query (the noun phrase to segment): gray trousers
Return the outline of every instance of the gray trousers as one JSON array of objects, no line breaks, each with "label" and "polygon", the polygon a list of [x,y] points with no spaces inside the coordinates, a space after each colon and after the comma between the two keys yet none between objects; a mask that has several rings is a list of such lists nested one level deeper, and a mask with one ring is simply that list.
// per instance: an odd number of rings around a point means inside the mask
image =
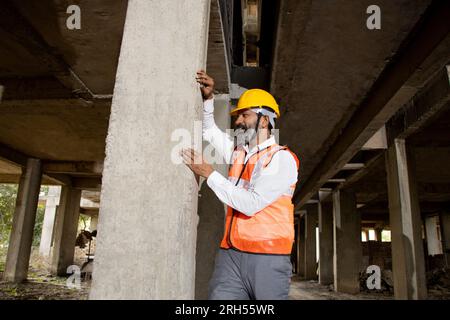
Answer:
[{"label": "gray trousers", "polygon": [[268,255],[244,253],[231,249],[227,250],[223,249],[219,249],[215,262],[215,269],[209,284],[209,294],[208,299],[213,300],[286,300],[288,296],[292,272],[292,265],[290,260],[290,256],[278,255]]}]

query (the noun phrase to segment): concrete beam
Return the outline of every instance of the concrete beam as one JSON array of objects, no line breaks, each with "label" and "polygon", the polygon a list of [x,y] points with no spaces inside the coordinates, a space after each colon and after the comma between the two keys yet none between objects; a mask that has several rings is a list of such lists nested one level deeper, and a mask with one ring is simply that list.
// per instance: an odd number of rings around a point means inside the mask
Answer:
[{"label": "concrete beam", "polygon": [[9,100],[13,100],[17,99],[22,100],[51,99],[68,99],[73,98],[72,91],[64,86],[55,78],[46,76],[47,77],[23,78],[3,78],[0,80],[5,87],[3,99],[5,104]]},{"label": "concrete beam", "polygon": [[24,167],[27,165],[27,162],[30,157],[26,155],[21,152],[7,146],[3,144],[0,144],[0,157],[4,160],[12,163],[19,166]]},{"label": "concrete beam", "polygon": [[43,171],[46,173],[69,174],[84,174],[97,175],[101,175],[103,171],[103,163],[99,162],[79,161],[81,162],[61,161],[45,161],[43,164]]},{"label": "concrete beam", "polygon": [[80,208],[79,210],[80,214],[83,214],[89,216],[98,216],[99,212],[99,208]]},{"label": "concrete beam", "polygon": [[325,285],[333,283],[333,214],[333,206],[332,202],[321,202],[319,205],[318,217],[319,227],[319,283]]},{"label": "concrete beam", "polygon": [[388,190],[392,247],[392,251],[394,283],[394,291],[396,299],[423,299],[427,297],[425,270],[424,252],[421,231],[421,219],[418,196],[415,177],[415,166],[411,152],[407,147],[404,139],[395,139],[393,143],[388,150],[386,160],[386,166],[388,182]]},{"label": "concrete beam", "polygon": [[334,288],[336,292],[341,292],[354,294],[359,292],[360,289],[359,276],[362,260],[361,231],[361,218],[356,209],[356,200],[354,192],[350,190],[338,190],[333,193],[333,208],[334,242],[334,253],[333,257],[334,261]]},{"label": "concrete beam", "polygon": [[342,169],[343,170],[359,170],[365,167],[365,164],[363,163],[346,163]]},{"label": "concrete beam", "polygon": [[[200,121],[202,100],[194,75],[197,70],[205,67],[210,0],[191,1],[186,0],[148,1],[129,1],[119,60],[107,140],[105,167],[103,174],[99,229],[90,299],[193,299],[195,295],[195,273],[198,185],[193,173],[182,163],[178,154],[179,140],[174,141],[173,134],[188,133],[192,140],[195,120]],[[121,239],[119,245],[115,234],[118,226],[126,228],[134,236]],[[200,145],[201,141],[183,141],[183,146]]]},{"label": "concrete beam", "polygon": [[[437,1],[432,3],[412,32],[405,40],[401,48],[386,67],[378,78],[367,96],[349,120],[347,125],[322,160],[316,167],[300,189],[296,191],[293,199],[296,206],[301,207],[329,179],[333,177],[363,146],[402,105],[406,102],[417,92],[418,88],[401,88],[411,78],[421,65],[439,46],[450,33],[450,25],[446,22],[450,20],[450,1]],[[435,60],[435,64],[447,63],[447,56]]]},{"label": "concrete beam", "polygon": [[374,156],[364,164],[364,167],[359,170],[346,179],[346,181],[340,184],[337,188],[340,189],[345,189],[350,188],[355,182],[359,181],[369,173],[370,173],[375,166],[384,158],[384,152],[381,152]]},{"label": "concrete beam", "polygon": [[387,124],[388,138],[391,144],[394,139],[405,139],[426,126],[442,112],[446,109],[450,100],[450,72],[448,68],[444,68],[438,72],[420,92],[415,96],[400,110],[391,118]]},{"label": "concrete beam", "polygon": [[36,213],[39,196],[42,173],[41,160],[29,158],[20,180],[15,209],[6,262],[5,269],[3,277],[5,281],[14,282],[18,283],[23,281],[27,278],[33,235]]},{"label": "concrete beam", "polygon": [[56,216],[52,257],[50,271],[53,275],[64,276],[67,274],[67,267],[73,264],[75,248],[80,209],[81,190],[75,189],[69,186],[62,186],[61,191],[60,200]]},{"label": "concrete beam", "polygon": [[[43,176],[43,181],[48,181],[48,182],[48,184],[53,185],[71,185],[72,183],[71,177],[67,175],[63,174],[51,173],[44,173]],[[43,183],[43,184],[47,184],[47,183]]]},{"label": "concrete beam", "polygon": [[368,150],[387,149],[387,148],[386,127],[384,126],[378,130],[362,147],[361,150]]},{"label": "concrete beam", "polygon": [[101,177],[73,177],[72,180],[72,187],[78,189],[94,191],[98,191],[102,189],[101,188],[102,181]]}]

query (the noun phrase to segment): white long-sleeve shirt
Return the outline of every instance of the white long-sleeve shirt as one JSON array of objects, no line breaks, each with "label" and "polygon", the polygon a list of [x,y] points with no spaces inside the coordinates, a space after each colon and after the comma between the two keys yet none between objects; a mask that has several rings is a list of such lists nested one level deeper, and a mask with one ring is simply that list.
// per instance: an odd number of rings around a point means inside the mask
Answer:
[{"label": "white long-sleeve shirt", "polygon": [[[281,150],[274,154],[271,162],[262,170],[260,175],[253,177],[247,189],[240,186],[236,186],[230,181],[215,170],[208,178],[207,183],[208,185],[222,202],[240,212],[248,216],[252,216],[272,203],[283,194],[290,193],[290,186],[297,182],[298,171],[295,159],[289,151]],[[227,164],[230,164],[234,147],[233,138],[228,134],[219,129],[215,123],[214,118],[214,99],[209,99],[204,102],[203,119],[203,138],[212,145],[215,149],[224,159]],[[276,143],[273,135],[269,139],[249,150],[247,145],[244,148],[247,153],[245,158],[245,162],[256,152]]]}]

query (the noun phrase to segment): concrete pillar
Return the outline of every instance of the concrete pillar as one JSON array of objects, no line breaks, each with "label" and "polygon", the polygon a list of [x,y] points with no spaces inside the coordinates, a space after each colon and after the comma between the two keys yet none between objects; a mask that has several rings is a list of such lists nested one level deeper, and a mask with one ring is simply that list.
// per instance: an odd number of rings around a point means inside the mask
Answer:
[{"label": "concrete pillar", "polygon": [[334,287],[335,291],[354,294],[359,292],[360,288],[359,279],[359,274],[362,262],[361,227],[361,218],[357,211],[355,194],[349,190],[338,190],[333,193],[333,213],[334,235]]},{"label": "concrete pillar", "polygon": [[403,139],[395,139],[393,143],[388,149],[386,159],[386,166],[388,182],[388,192],[390,216],[391,236],[392,255],[394,286],[394,291],[396,299],[426,299],[427,293],[425,271],[424,251],[421,233],[421,218],[415,176],[415,167],[412,156]]},{"label": "concrete pillar", "polygon": [[81,194],[81,190],[73,188],[69,186],[63,186],[61,189],[60,203],[57,210],[54,240],[51,265],[50,270],[52,274],[60,276],[66,275],[67,267],[73,264],[75,248],[75,244],[77,233],[79,217]]},{"label": "concrete pillar", "polygon": [[319,283],[325,285],[333,283],[333,206],[332,202],[320,202],[319,205]]},{"label": "concrete pillar", "polygon": [[45,206],[45,211],[40,242],[39,253],[44,257],[49,257],[51,253],[52,240],[53,236],[54,224],[56,216],[56,208],[59,202],[60,191],[61,187],[59,186],[50,186],[49,189]]},{"label": "concrete pillar", "polygon": [[[195,125],[200,126],[199,142],[201,139],[201,120],[202,100],[194,72],[205,67],[210,0],[172,0],[162,1],[130,0],[128,5],[111,111],[103,176],[96,255],[90,299],[193,299],[195,294],[195,274],[198,184],[191,171],[182,162],[179,153],[181,147],[193,146],[192,136]],[[126,233],[128,237],[117,237],[118,233]]]},{"label": "concrete pillar", "polygon": [[95,230],[97,230],[98,222],[98,215],[94,215],[92,216],[91,216],[90,220],[89,229],[91,232]]},{"label": "concrete pillar", "polygon": [[13,221],[5,267],[3,278],[6,281],[19,283],[26,280],[28,271],[36,213],[39,196],[42,173],[41,160],[29,158],[27,162],[26,166],[23,170],[19,184]]},{"label": "concrete pillar", "polygon": [[375,228],[376,240],[378,242],[382,242],[382,230],[384,229],[380,228]]},{"label": "concrete pillar", "polygon": [[439,216],[437,214],[436,216],[426,217],[425,220],[426,244],[427,244],[427,255],[431,256],[443,254],[442,242],[439,238],[438,229],[439,220]]},{"label": "concrete pillar", "polygon": [[317,279],[317,260],[316,233],[316,229],[318,222],[318,204],[306,205],[307,211],[305,215],[305,238],[304,243],[305,253],[304,257],[305,273],[305,280],[310,280]]},{"label": "concrete pillar", "polygon": [[297,252],[297,266],[298,276],[302,277],[303,279],[305,276],[305,219],[300,214],[298,221],[298,231]]},{"label": "concrete pillar", "polygon": [[[196,262],[195,281],[195,299],[207,299],[208,295],[208,285],[214,270],[215,258],[221,240],[224,232],[226,208],[225,206],[203,180],[199,194],[198,211],[199,222],[197,228]],[[222,130],[230,129],[230,104],[229,95],[223,94],[215,95],[214,103],[215,105],[214,114],[216,125]],[[228,166],[224,163],[223,159],[215,159],[216,154],[210,144],[204,142],[204,152],[205,158],[209,163],[213,163],[214,169],[221,173],[222,175],[227,176]]]},{"label": "concrete pillar", "polygon": [[440,213],[440,228],[442,237],[442,246],[447,267],[450,266],[450,212]]}]

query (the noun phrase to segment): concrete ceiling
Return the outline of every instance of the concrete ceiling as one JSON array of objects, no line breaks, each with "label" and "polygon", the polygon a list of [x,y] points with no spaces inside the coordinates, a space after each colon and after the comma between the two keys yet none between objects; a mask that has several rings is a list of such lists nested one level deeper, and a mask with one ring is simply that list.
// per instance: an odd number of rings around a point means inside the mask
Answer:
[{"label": "concrete ceiling", "polygon": [[[281,143],[289,145],[299,156],[302,162],[300,181],[304,182],[318,164],[369,91],[381,72],[428,6],[429,0],[377,1],[382,10],[382,30],[370,31],[366,28],[366,8],[372,1],[338,1],[284,0],[280,9],[280,25],[273,67],[271,89],[281,104],[282,116],[279,122]],[[0,24],[0,83],[5,85],[5,98],[0,104],[0,144],[28,155],[46,160],[69,161],[103,161],[111,100],[94,98],[87,101],[77,97],[74,89],[61,80],[61,72],[44,63],[43,58],[16,32],[2,28]],[[127,1],[81,0],[77,2],[82,11],[82,29],[75,31],[68,30],[65,25],[67,1],[58,0],[27,1],[14,0],[14,8],[48,45],[46,54],[62,60],[67,66],[93,94],[112,95],[124,23]],[[223,50],[223,39],[217,24],[220,20],[216,6],[211,11],[210,41],[208,49],[208,71],[218,79],[219,91],[226,92],[228,82]],[[418,157],[422,163],[433,162],[433,168],[418,167],[419,178],[437,180],[443,176],[433,171],[449,158],[446,148],[437,157],[419,151]],[[0,173],[17,174],[17,169],[0,161]],[[444,122],[428,130],[440,130],[442,136],[448,134],[448,123]],[[373,195],[359,195],[368,201],[378,196],[377,192]],[[417,137],[417,144],[426,144],[427,138]],[[421,137],[436,134],[426,130]],[[380,177],[380,172],[374,172],[375,177]],[[424,79],[417,79],[418,86]],[[449,182],[450,172],[445,177]]]},{"label": "concrete ceiling", "polygon": [[[66,12],[67,8],[73,2],[60,0],[29,1],[13,0],[13,4],[19,12],[41,36],[48,45],[55,50],[53,54],[60,56],[86,85],[93,92],[97,94],[112,94],[114,86],[117,63],[119,55],[127,4],[127,0],[117,0],[113,1],[103,0],[90,1],[86,0],[75,1],[81,10],[81,30],[69,30],[66,26],[66,19],[70,16]],[[2,58],[0,64],[0,77],[40,77],[52,75],[51,71],[31,54],[19,39],[3,29],[1,36],[0,54]]]},{"label": "concrete ceiling", "polygon": [[[68,86],[65,79],[71,78],[83,85],[94,95],[112,95],[126,12],[127,1],[113,1],[103,0],[93,1],[83,0],[75,2],[81,8],[81,30],[69,30],[66,26],[67,8],[72,2],[59,0],[47,0],[45,1],[14,1],[0,4],[4,16],[0,28],[0,82],[5,86],[4,99],[0,105],[0,143],[26,155],[48,160],[87,161],[103,161],[105,144],[110,111],[111,99],[91,99],[87,102],[76,97],[77,87]],[[8,16],[13,16],[12,20],[8,22]]]},{"label": "concrete ceiling", "polygon": [[274,65],[272,75],[271,90],[280,101],[282,113],[279,123],[281,142],[291,147],[300,157],[302,164],[299,182],[304,182],[327,152],[371,88],[375,81],[408,34],[424,12],[430,1],[426,0],[402,1],[379,0],[376,4],[382,8],[382,30],[371,31],[366,28],[366,9],[373,1],[309,1],[287,0],[282,2],[280,10],[280,27],[278,32]]}]

